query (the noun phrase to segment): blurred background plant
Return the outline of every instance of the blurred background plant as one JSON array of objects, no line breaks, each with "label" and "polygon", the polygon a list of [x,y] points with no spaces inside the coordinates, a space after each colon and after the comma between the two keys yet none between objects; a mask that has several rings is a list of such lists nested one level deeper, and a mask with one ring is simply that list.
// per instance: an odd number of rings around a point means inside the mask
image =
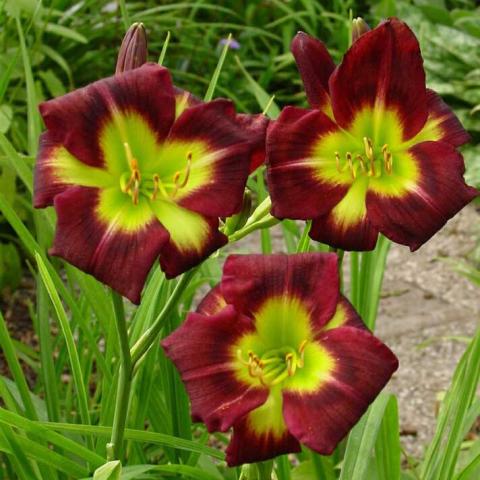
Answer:
[{"label": "blurred background plant", "polygon": [[[464,148],[468,182],[480,187],[480,10],[475,0],[322,0],[250,0],[134,1],[0,0],[0,308],[17,300],[15,294],[34,270],[34,251],[44,251],[52,236],[53,212],[33,212],[31,205],[31,172],[42,127],[36,106],[40,102],[114,73],[117,52],[127,25],[141,20],[148,31],[150,60],[156,62],[170,31],[164,65],[171,69],[176,84],[204,97],[229,32],[233,37],[214,95],[231,97],[241,112],[262,111],[272,94],[276,96],[268,111],[274,117],[285,103],[307,105],[289,47],[291,39],[299,29],[323,39],[338,62],[349,44],[351,17],[362,16],[372,27],[387,16],[398,15],[414,29],[421,43],[429,86],[439,92],[454,109],[472,135],[472,143]],[[69,367],[68,344],[51,321],[53,310],[42,278],[34,291],[28,281],[22,315],[30,322],[43,349],[11,340],[1,326],[5,324],[0,313],[0,344],[16,383],[0,375],[0,398],[5,410],[0,410],[0,450],[6,454],[0,461],[0,478],[82,478],[89,466],[101,464],[105,441],[103,427],[91,427],[79,418]],[[163,475],[211,479],[237,479],[239,472],[219,470],[211,458],[223,456],[205,445],[208,437],[202,427],[191,432],[187,399],[177,375],[156,347],[144,360],[136,382],[137,393],[132,400],[128,451],[131,464],[169,461],[181,466],[175,469],[136,466],[124,471],[124,478],[158,478]],[[73,316],[71,328],[79,351],[82,374],[87,387],[92,425],[111,425],[116,339],[111,322],[104,320],[113,314],[109,299],[97,282],[69,266],[61,272],[66,289],[54,269],[48,270]],[[459,366],[426,460],[405,462],[401,478],[433,480],[474,480],[480,477],[480,441],[463,443],[466,425],[471,426],[480,408],[468,386],[478,384],[479,339],[477,334]],[[400,479],[400,470],[386,464],[385,445],[390,449],[390,459],[400,457],[400,445],[395,427],[396,401],[385,397],[377,404],[378,423],[373,416],[365,419],[375,424],[362,448],[375,448],[375,459],[358,457],[359,437],[348,442],[345,470],[334,467],[342,461],[344,448],[328,459],[301,454],[301,463],[291,472],[286,457],[277,461],[278,480],[307,480],[321,470],[327,480]],[[134,341],[148,325],[172,289],[156,268],[147,288],[145,305],[140,308],[131,326]],[[287,251],[293,251],[300,232],[294,221],[281,224]],[[200,283],[218,278],[218,262],[210,261],[202,267]],[[478,281],[478,271],[472,262],[464,264],[470,278]],[[261,200],[265,196],[263,181],[251,183]],[[62,422],[52,431],[36,421],[46,420]],[[174,314],[165,330],[173,329],[182,318]],[[188,309],[194,293],[194,288],[183,300],[183,309]],[[21,359],[27,375],[15,368],[15,356]],[[270,250],[268,234],[262,236],[262,251]],[[143,433],[146,417],[152,430]],[[162,393],[152,397],[152,384]],[[364,435],[365,422],[359,426],[358,435]],[[220,435],[214,441],[221,446],[225,439]],[[358,473],[348,478],[349,467]],[[461,450],[461,463],[455,465]]]}]

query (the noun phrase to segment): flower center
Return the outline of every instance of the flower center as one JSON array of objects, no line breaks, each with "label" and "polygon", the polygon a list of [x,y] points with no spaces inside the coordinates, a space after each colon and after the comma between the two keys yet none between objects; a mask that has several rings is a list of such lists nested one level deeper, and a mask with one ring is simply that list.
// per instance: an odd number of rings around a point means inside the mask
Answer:
[{"label": "flower center", "polygon": [[172,178],[172,182],[163,182],[157,172],[148,177],[142,177],[137,160],[133,155],[129,144],[125,141],[124,146],[127,159],[130,169],[130,171],[123,173],[120,178],[120,187],[122,192],[130,196],[134,205],[138,205],[140,193],[151,200],[155,200],[160,196],[165,199],[170,201],[174,199],[179,190],[185,188],[190,177],[192,161],[192,152],[187,152],[186,165],[184,171],[176,171]]},{"label": "flower center", "polygon": [[247,367],[249,376],[253,378],[258,378],[261,384],[267,387],[272,387],[279,384],[288,378],[293,376],[298,368],[304,368],[304,352],[307,344],[307,340],[303,340],[297,349],[288,346],[270,350],[259,356],[252,351],[248,351],[248,359],[245,359],[241,349],[237,349],[237,357],[240,362]]},{"label": "flower center", "polygon": [[338,151],[335,152],[336,168],[339,173],[349,170],[354,180],[357,176],[359,174],[371,177],[380,177],[384,171],[388,175],[392,174],[393,162],[393,157],[389,149],[388,144],[383,145],[380,152],[376,154],[371,138],[363,137],[363,144],[364,150],[359,152],[346,152],[345,156],[343,159]]}]

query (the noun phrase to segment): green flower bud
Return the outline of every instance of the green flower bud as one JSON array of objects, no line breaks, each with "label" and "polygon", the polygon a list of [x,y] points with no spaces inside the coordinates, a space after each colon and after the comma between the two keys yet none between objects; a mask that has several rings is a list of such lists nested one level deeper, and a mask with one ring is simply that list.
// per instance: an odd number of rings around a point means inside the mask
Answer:
[{"label": "green flower bud", "polygon": [[366,22],[360,17],[358,17],[352,20],[352,43],[353,43],[365,33],[369,31],[371,29],[370,28]]}]

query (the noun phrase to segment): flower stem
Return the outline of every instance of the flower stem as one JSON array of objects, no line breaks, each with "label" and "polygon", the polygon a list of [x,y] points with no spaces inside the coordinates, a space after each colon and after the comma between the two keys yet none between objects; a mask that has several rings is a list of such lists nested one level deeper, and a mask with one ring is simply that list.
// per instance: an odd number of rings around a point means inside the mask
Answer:
[{"label": "flower stem", "polygon": [[197,268],[193,268],[182,275],[174,290],[161,311],[151,326],[147,329],[133,346],[130,351],[132,366],[134,367],[156,340],[163,326],[165,321],[170,316],[171,312],[176,306],[185,289],[197,272]]},{"label": "flower stem", "polygon": [[114,309],[116,326],[118,331],[120,347],[120,361],[119,382],[117,392],[112,433],[110,443],[107,444],[107,459],[110,461],[116,459],[120,459],[122,452],[124,432],[128,413],[128,408],[132,375],[132,359],[130,353],[128,334],[122,297],[112,290],[112,298]]},{"label": "flower stem", "polygon": [[296,253],[302,253],[307,252],[309,251],[310,241],[309,233],[311,228],[312,222],[313,221],[309,220],[306,223],[298,244],[297,247]]}]

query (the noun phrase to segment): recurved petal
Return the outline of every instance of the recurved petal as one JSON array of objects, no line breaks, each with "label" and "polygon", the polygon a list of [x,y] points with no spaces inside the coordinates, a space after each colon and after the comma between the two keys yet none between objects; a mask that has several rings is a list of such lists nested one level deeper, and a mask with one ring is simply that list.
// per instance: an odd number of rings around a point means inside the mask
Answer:
[{"label": "recurved petal", "polygon": [[[184,207],[205,215],[219,217],[230,216],[241,209],[244,190],[249,171],[250,158],[252,147],[244,130],[237,124],[234,106],[230,101],[219,99],[185,109],[175,123],[158,159],[158,165],[152,165],[153,170],[159,171],[163,181],[176,177],[177,172],[184,172],[185,182],[175,195],[175,201]],[[169,158],[168,164],[164,158]]]},{"label": "recurved petal", "polygon": [[327,324],[323,327],[322,331],[325,331],[346,326],[350,327],[354,327],[362,329],[366,329],[367,328],[358,314],[348,300],[342,295],[340,295],[336,310],[334,315]]},{"label": "recurved petal", "polygon": [[[310,253],[291,256],[282,254],[270,255],[230,255],[224,265],[222,281],[222,292],[227,303],[234,305],[237,310],[247,315],[262,317],[262,325],[257,325],[258,330],[266,329],[271,321],[277,322],[277,332],[281,329],[281,313],[296,313],[300,317],[307,316],[307,322],[313,330],[322,328],[332,317],[336,309],[339,296],[339,285],[337,259],[336,254],[318,253]],[[300,318],[285,318],[284,321],[289,324],[300,323]],[[286,332],[290,327],[285,325]]]},{"label": "recurved petal", "polygon": [[367,214],[366,203],[367,180],[364,178],[359,178],[350,188],[344,198],[328,213],[313,220],[309,235],[313,239],[339,249],[350,251],[365,251],[374,249],[377,241],[378,231],[372,224]]},{"label": "recurved petal", "polygon": [[184,110],[190,107],[205,103],[197,97],[191,93],[178,87],[174,86],[174,90],[176,107],[176,114],[175,118],[177,118],[182,114]]},{"label": "recurved petal", "polygon": [[317,39],[303,32],[298,32],[294,38],[291,45],[291,50],[293,54],[304,85],[308,101],[312,108],[324,109],[330,101],[328,81],[335,68],[335,64],[329,54],[327,49],[323,43]]},{"label": "recurved petal", "polygon": [[[265,140],[267,128],[270,120],[263,114],[236,114],[235,118],[238,125],[245,133],[252,148],[250,162],[250,172],[252,172],[265,162]],[[185,109],[205,103],[197,97],[189,92],[174,86],[176,103],[176,119]]]},{"label": "recurved petal", "polygon": [[209,316],[192,313],[188,315],[186,321],[174,332],[161,342],[167,355],[173,362],[179,371],[190,398],[193,418],[204,422],[209,431],[225,431],[246,414],[265,402],[268,396],[268,389],[245,384],[238,379],[234,369],[235,355],[233,348],[236,342],[243,336],[254,331],[251,320],[239,314],[230,306],[215,315]]},{"label": "recurved petal", "polygon": [[233,435],[226,451],[227,465],[232,466],[263,461],[283,454],[300,452],[301,448],[297,440],[288,432],[283,418],[281,393],[273,390],[264,404],[249,413],[235,424],[233,428]]},{"label": "recurved petal", "polygon": [[54,141],[51,134],[48,131],[41,134],[40,139],[39,151],[36,160],[34,178],[34,195],[33,202],[35,208],[42,208],[53,205],[54,197],[62,192],[70,186],[77,185],[105,188],[111,185],[114,180],[106,170],[99,168],[89,166],[81,162],[74,157],[60,144]]},{"label": "recurved petal", "polygon": [[470,136],[454,113],[436,92],[427,88],[427,96],[428,118],[425,124],[415,137],[407,142],[411,146],[426,141],[443,141],[457,147],[469,142]]},{"label": "recurved petal", "polygon": [[[147,204],[133,205],[129,196],[121,194],[113,199],[109,192],[87,187],[72,187],[55,197],[55,207],[57,214],[57,225],[54,242],[49,254],[61,257],[70,263],[95,277],[135,303],[140,303],[140,295],[150,269],[163,246],[168,240],[168,234],[151,213]],[[116,214],[110,218],[105,217],[103,211],[116,209]]]},{"label": "recurved petal", "polygon": [[402,125],[403,139],[408,140],[418,133],[425,123],[428,113],[424,69],[418,41],[413,33],[406,24],[397,19],[393,18],[382,23],[374,29],[363,34],[351,47],[345,55],[341,64],[330,77],[330,88],[334,116],[340,126],[347,129],[352,123],[357,113],[365,108],[374,108],[377,113],[377,127],[381,128],[382,118],[381,111],[388,109],[397,111]]},{"label": "recurved petal", "polygon": [[[307,110],[294,107],[286,107],[276,121],[271,123],[267,133],[267,175],[268,185],[272,201],[272,215],[279,218],[301,219],[305,220],[315,218],[328,213],[343,197],[348,190],[348,186],[320,176],[318,168],[322,159],[317,157],[316,149],[319,142],[330,134],[339,131],[337,126],[324,112]],[[335,154],[332,150],[330,159],[335,165]]]},{"label": "recurved petal", "polygon": [[40,111],[53,140],[61,144],[76,158],[87,165],[98,167],[105,166],[100,136],[102,126],[112,120],[115,113],[137,113],[145,120],[156,134],[158,140],[162,141],[167,135],[173,122],[175,113],[175,104],[173,88],[168,70],[155,64],[146,64],[141,67],[94,83],[52,100],[40,104]]},{"label": "recurved petal", "polygon": [[221,289],[221,285],[220,283],[210,290],[210,291],[202,300],[198,306],[196,312],[205,315],[213,315],[220,312],[227,304],[223,296]]},{"label": "recurved petal", "polygon": [[406,182],[401,192],[395,196],[390,191],[370,190],[367,195],[367,204],[368,216],[373,225],[382,233],[393,241],[409,246],[412,251],[417,249],[437,232],[452,217],[480,193],[477,190],[465,184],[463,176],[465,170],[463,158],[452,145],[444,142],[424,142],[411,147],[406,154],[416,167],[417,174],[415,182]]},{"label": "recurved petal", "polygon": [[179,206],[172,202],[162,200],[150,201],[150,206],[157,219],[169,233],[169,240],[162,248],[160,259],[160,264],[168,279],[172,278],[186,271],[195,266],[205,259],[212,253],[227,243],[229,239],[218,230],[219,222],[218,217],[207,217]]},{"label": "recurved petal", "polygon": [[321,381],[316,389],[304,391],[300,388],[284,391],[283,396],[283,411],[286,424],[291,434],[301,443],[323,455],[329,455],[360,418],[388,381],[398,366],[398,362],[394,354],[383,344],[367,331],[352,327],[341,327],[323,332],[316,340],[329,353],[332,363],[329,374]]},{"label": "recurved petal", "polygon": [[249,170],[250,174],[265,162],[266,154],[266,137],[267,129],[270,121],[264,114],[236,114],[236,123],[244,130],[252,147]]}]

